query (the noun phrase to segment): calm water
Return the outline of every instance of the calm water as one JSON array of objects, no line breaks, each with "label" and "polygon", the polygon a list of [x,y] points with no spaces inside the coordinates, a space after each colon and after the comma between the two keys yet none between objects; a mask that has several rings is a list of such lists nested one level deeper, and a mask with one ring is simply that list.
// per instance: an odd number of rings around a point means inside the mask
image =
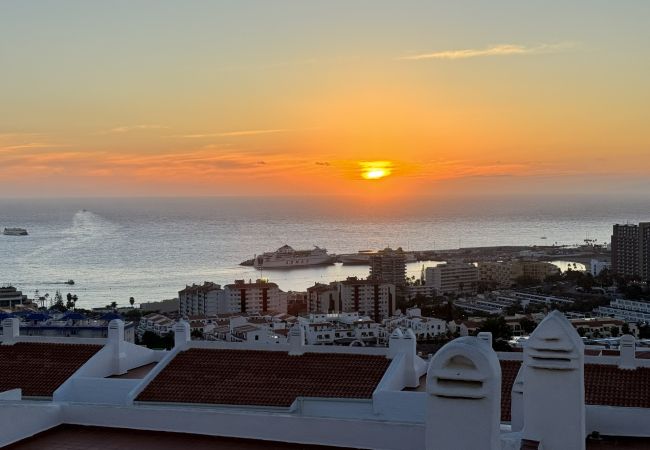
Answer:
[{"label": "calm water", "polygon": [[[210,198],[205,199],[132,199],[0,200],[0,228],[7,226],[26,227],[31,234],[26,237],[0,236],[0,284],[12,283],[31,297],[35,289],[53,296],[56,289],[77,294],[79,307],[101,306],[114,301],[125,306],[132,295],[139,302],[172,298],[186,284],[208,280],[226,284],[237,278],[254,279],[261,274],[254,269],[237,264],[264,251],[272,251],[286,242],[298,249],[320,245],[335,253],[353,252],[360,249],[402,246],[408,249],[435,249],[485,245],[564,244],[581,243],[586,236],[605,242],[609,241],[612,223],[650,219],[650,199],[516,199],[446,200],[424,198],[387,205],[353,200],[265,198]],[[367,266],[335,266],[263,273],[285,290],[305,289],[315,281],[327,282],[353,275],[367,276]],[[421,264],[409,264],[409,273],[419,275]],[[56,284],[74,278],[75,286]]]}]

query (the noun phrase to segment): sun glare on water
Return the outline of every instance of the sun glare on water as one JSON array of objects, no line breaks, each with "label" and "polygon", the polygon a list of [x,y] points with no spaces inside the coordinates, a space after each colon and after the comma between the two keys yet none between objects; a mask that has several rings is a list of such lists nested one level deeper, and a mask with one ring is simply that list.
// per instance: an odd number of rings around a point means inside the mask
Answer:
[{"label": "sun glare on water", "polygon": [[360,170],[362,178],[368,180],[377,180],[391,175],[392,169],[392,163],[389,161],[370,161],[366,162],[360,162]]}]

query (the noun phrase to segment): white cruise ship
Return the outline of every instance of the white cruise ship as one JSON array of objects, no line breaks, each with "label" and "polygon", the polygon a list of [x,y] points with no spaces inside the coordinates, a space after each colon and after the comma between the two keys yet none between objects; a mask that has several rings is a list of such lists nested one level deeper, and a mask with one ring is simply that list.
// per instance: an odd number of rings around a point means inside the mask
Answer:
[{"label": "white cruise ship", "polygon": [[4,228],[3,234],[5,235],[16,236],[21,236],[28,235],[28,233],[26,229],[22,228]]},{"label": "white cruise ship", "polygon": [[334,258],[328,254],[326,249],[317,247],[311,250],[294,250],[290,245],[284,245],[274,252],[267,252],[254,258],[254,267],[258,269],[288,268],[320,265],[333,264]]}]

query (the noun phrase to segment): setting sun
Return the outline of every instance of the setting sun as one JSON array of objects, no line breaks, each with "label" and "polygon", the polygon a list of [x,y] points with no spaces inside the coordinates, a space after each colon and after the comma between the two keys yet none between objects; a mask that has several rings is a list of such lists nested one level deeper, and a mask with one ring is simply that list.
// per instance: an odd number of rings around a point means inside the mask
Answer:
[{"label": "setting sun", "polygon": [[368,162],[360,162],[361,172],[361,177],[367,180],[375,180],[387,177],[387,176],[391,175],[392,169],[392,163],[388,161],[372,161]]}]

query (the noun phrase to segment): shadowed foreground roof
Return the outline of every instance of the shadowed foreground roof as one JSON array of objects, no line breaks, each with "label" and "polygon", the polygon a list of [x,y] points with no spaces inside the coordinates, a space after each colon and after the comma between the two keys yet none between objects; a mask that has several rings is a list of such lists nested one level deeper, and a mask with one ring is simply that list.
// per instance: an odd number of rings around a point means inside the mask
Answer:
[{"label": "shadowed foreground roof", "polygon": [[[585,374],[585,404],[590,405],[601,405],[623,407],[629,407],[650,408],[650,368],[638,368],[634,370],[619,369],[616,365],[592,364],[585,364],[584,368]],[[521,365],[521,361],[515,361],[501,360],[502,378],[501,417],[502,421],[510,421],[511,392],[513,383]]]},{"label": "shadowed foreground roof", "polygon": [[391,361],[383,356],[347,354],[308,353],[294,357],[285,352],[271,351],[204,349],[189,349],[179,354],[147,387],[138,397],[137,401],[269,406],[289,407],[298,396],[315,397],[369,399]]},{"label": "shadowed foreground roof", "polygon": [[56,389],[64,382],[91,357],[103,347],[99,345],[36,343],[26,343],[21,342],[11,345],[0,345],[0,392],[21,387],[23,396],[44,397],[51,397]]},{"label": "shadowed foreground roof", "polygon": [[190,449],[194,450],[253,450],[260,449],[283,450],[320,450],[333,449],[333,447],[283,443],[257,440],[207,436],[179,433],[110,428],[69,425],[62,425],[53,429],[45,431],[31,438],[26,439],[5,448],[13,450],[40,450],[45,449],[68,450],[141,450],[146,449],[167,450]]},{"label": "shadowed foreground roof", "polygon": [[[4,448],[8,450],[38,450],[45,449],[68,450],[141,450],[145,449],[172,450],[190,448],[194,450],[254,450],[260,449],[281,450],[334,450],[334,447],[276,442],[233,438],[153,431],[68,425],[61,425]],[[605,438],[600,441],[587,440],[587,450],[650,450],[650,438]],[[336,447],[336,449],[344,449],[344,447]]]}]

